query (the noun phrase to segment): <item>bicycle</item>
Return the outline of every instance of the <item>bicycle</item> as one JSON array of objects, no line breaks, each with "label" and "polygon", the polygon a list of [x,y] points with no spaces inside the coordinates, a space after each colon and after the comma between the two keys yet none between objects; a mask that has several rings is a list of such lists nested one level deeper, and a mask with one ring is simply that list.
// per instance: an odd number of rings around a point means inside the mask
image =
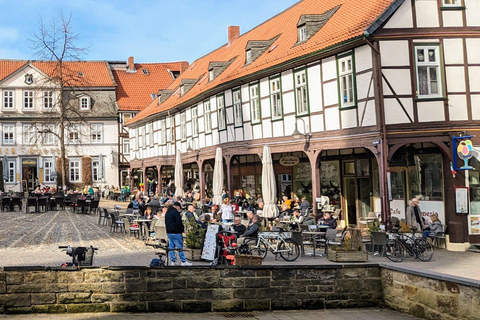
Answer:
[{"label": "bicycle", "polygon": [[[257,239],[248,239],[239,251],[258,256],[265,258],[269,250],[275,255],[279,254],[286,261],[294,261],[300,256],[300,246],[291,238],[292,236],[291,232],[260,232]],[[274,245],[268,241],[266,240],[271,240],[274,244]]]},{"label": "bicycle", "polygon": [[99,249],[92,246],[88,247],[72,247],[69,245],[65,246],[59,246],[59,249],[65,249],[67,255],[72,256],[72,262],[67,262],[62,264],[62,267],[71,266],[92,266],[93,262],[94,253]]},{"label": "bicycle", "polygon": [[385,254],[387,258],[393,262],[402,262],[405,258],[408,251],[409,255],[419,259],[420,260],[426,262],[431,260],[433,256],[434,250],[433,245],[428,242],[426,238],[420,237],[415,237],[414,229],[412,232],[413,235],[401,234],[398,233],[398,229],[393,229],[388,235],[388,239],[385,248]]}]

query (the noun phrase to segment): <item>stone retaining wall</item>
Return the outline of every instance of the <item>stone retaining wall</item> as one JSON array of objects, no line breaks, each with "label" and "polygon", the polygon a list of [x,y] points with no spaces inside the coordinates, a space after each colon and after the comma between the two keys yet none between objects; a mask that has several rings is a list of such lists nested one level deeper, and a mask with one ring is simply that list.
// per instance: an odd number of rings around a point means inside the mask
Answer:
[{"label": "stone retaining wall", "polygon": [[297,267],[293,268],[272,267],[216,269],[206,268],[166,268],[162,269],[140,268],[77,268],[8,268],[0,269],[0,313],[50,313],[73,312],[189,312],[300,309],[313,309],[378,306],[382,300],[382,284],[380,267],[364,265],[350,267],[340,266]]},{"label": "stone retaining wall", "polygon": [[480,319],[480,289],[478,285],[474,283],[468,284],[460,284],[467,281],[451,279],[451,281],[438,279],[401,271],[390,270],[385,268],[382,269],[383,291],[384,302],[391,308],[422,318],[440,320],[447,319],[451,320],[462,319]]}]

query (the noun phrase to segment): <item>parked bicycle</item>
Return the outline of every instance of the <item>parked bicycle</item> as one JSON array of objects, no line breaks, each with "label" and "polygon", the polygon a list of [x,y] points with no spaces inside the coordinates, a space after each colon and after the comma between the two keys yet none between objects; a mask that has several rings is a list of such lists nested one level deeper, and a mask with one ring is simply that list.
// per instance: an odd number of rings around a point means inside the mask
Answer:
[{"label": "parked bicycle", "polygon": [[65,249],[62,251],[66,251],[66,254],[72,257],[72,262],[67,262],[61,265],[62,267],[69,266],[91,266],[93,263],[94,253],[99,249],[92,246],[88,247],[72,247],[69,245],[65,246],[59,246],[59,249]]},{"label": "parked bicycle", "polygon": [[415,234],[412,230],[412,235],[406,234],[402,234],[398,233],[398,229],[393,228],[388,235],[388,239],[385,248],[385,254],[390,261],[397,262],[402,262],[405,258],[407,254],[425,262],[431,260],[433,256],[434,250],[433,245],[428,242],[426,238],[420,237],[415,237]]},{"label": "parked bicycle", "polygon": [[249,239],[239,248],[239,252],[253,255],[260,256],[264,259],[269,251],[276,255],[279,254],[286,261],[294,261],[300,256],[300,246],[291,238],[292,236],[291,232],[260,232],[257,239]]}]

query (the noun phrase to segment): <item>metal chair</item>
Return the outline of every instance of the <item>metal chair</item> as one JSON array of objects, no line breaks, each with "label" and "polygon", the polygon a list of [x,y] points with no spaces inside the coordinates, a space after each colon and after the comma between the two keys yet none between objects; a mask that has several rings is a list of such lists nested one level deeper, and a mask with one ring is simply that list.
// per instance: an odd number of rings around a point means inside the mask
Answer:
[{"label": "metal chair", "polygon": [[22,209],[22,199],[19,197],[12,197],[11,202],[11,209],[13,212],[16,206],[20,207],[19,208],[19,211],[23,210]]},{"label": "metal chair", "polygon": [[74,206],[74,211],[78,209],[80,209],[80,213],[85,213],[86,201],[86,199],[78,199],[75,205]]},{"label": "metal chair", "polygon": [[92,213],[92,210],[95,214],[100,211],[99,208],[99,200],[92,200],[90,203],[90,205],[89,212]]},{"label": "metal chair", "polygon": [[384,248],[387,243],[387,236],[385,232],[373,231],[371,232],[372,240],[372,251],[373,255],[376,255],[375,246],[378,246],[378,255],[383,256],[384,252],[383,248]]},{"label": "metal chair", "polygon": [[114,231],[115,233],[117,230],[117,228],[120,228],[121,232],[123,229],[123,231],[125,230],[124,221],[117,218],[112,212],[109,213],[111,221],[111,225],[110,232]]},{"label": "metal chair", "polygon": [[29,207],[33,207],[35,208],[34,212],[37,212],[38,207],[37,206],[37,199],[34,197],[29,197],[28,199],[27,197],[26,209],[26,213],[29,213]]},{"label": "metal chair", "polygon": [[124,227],[125,231],[125,233],[130,235],[132,234],[138,238],[139,238],[140,227],[132,227],[128,219],[127,218],[123,218]]},{"label": "metal chair", "polygon": [[434,237],[432,242],[433,242],[434,247],[438,247],[438,243],[439,239],[444,241],[445,245],[445,249],[446,247],[446,234],[447,226],[446,224],[442,224],[442,232],[438,233],[436,233],[435,237]]},{"label": "metal chair", "polygon": [[48,210],[48,202],[49,198],[47,197],[39,197],[37,201],[38,210],[40,213],[40,208],[43,208],[44,211],[42,212],[47,212]]}]

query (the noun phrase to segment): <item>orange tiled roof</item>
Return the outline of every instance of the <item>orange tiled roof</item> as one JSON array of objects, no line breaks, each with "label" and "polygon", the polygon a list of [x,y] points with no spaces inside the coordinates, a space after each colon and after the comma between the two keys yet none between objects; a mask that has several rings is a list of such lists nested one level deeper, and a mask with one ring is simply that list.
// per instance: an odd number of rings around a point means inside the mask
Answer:
[{"label": "orange tiled roof", "polygon": [[[117,85],[116,98],[120,110],[143,110],[152,100],[151,93],[157,94],[159,90],[165,89],[173,82],[173,78],[167,70],[173,71],[177,71],[181,73],[188,68],[188,62],[184,61],[183,62],[161,63],[135,63],[136,73],[126,72],[126,69],[113,69],[112,72]],[[148,74],[143,74],[142,69],[147,69]]]},{"label": "orange tiled roof", "polygon": [[14,72],[16,71],[26,64],[28,62],[25,60],[0,60],[0,81],[4,79]]},{"label": "orange tiled roof", "polygon": [[[347,40],[363,35],[365,30],[376,21],[387,8],[395,2],[395,0],[375,0],[369,1],[347,0],[304,0],[299,2],[239,37],[230,45],[226,44],[193,62],[190,67],[167,88],[173,90],[178,88],[182,79],[200,79],[195,86],[182,97],[177,92],[159,106],[157,100],[152,101],[149,106],[142,111],[127,124],[132,124],[157,113],[168,110],[199,95],[219,85],[254,73],[311,53],[334,46]],[[297,45],[297,24],[301,16],[307,14],[322,14],[336,6],[341,6],[318,32],[302,44]],[[252,63],[245,67],[245,49],[249,40],[269,40],[278,36],[270,48]],[[236,58],[223,73],[211,82],[205,77],[208,73],[208,66],[211,61],[227,61]]]}]

